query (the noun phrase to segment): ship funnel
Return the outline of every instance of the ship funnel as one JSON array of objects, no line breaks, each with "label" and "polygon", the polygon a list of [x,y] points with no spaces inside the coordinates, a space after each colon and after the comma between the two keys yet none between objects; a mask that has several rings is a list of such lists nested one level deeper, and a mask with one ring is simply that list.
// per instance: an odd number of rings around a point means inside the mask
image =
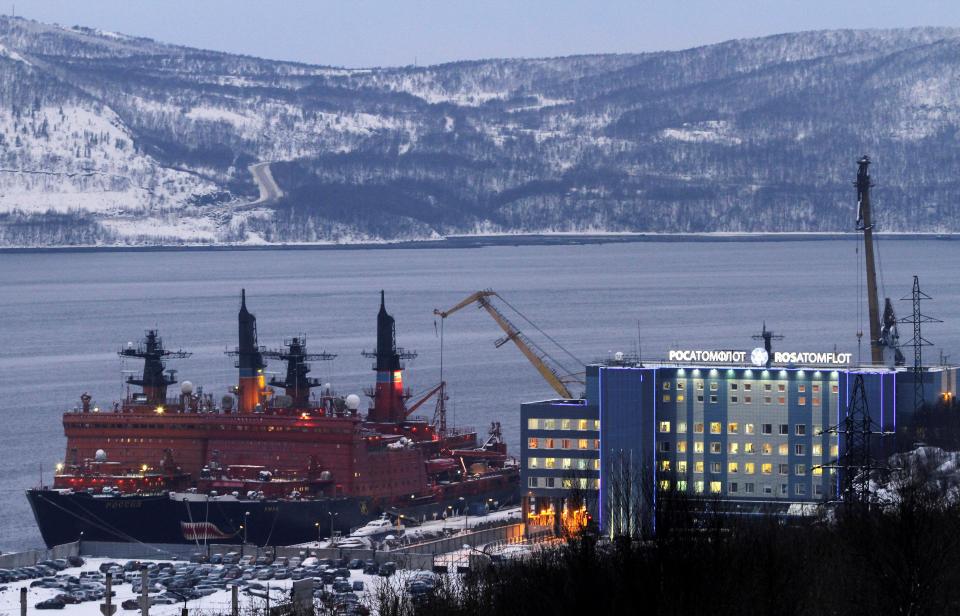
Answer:
[{"label": "ship funnel", "polygon": [[245,288],[241,292],[241,304],[238,316],[238,346],[235,353],[238,357],[236,365],[239,372],[239,382],[238,393],[239,401],[238,410],[242,413],[251,413],[262,401],[262,397],[265,391],[264,369],[265,363],[257,342],[256,317],[248,311],[245,300]]}]

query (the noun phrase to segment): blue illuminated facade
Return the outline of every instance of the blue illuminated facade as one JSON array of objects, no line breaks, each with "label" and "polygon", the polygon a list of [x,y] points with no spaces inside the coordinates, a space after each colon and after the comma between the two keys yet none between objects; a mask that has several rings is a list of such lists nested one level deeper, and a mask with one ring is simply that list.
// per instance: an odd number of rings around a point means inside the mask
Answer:
[{"label": "blue illuminated facade", "polygon": [[[741,366],[617,365],[613,363],[587,366],[585,399],[536,402],[521,405],[521,457],[525,513],[531,525],[558,525],[573,507],[585,506],[606,533],[631,534],[652,530],[655,523],[652,513],[658,497],[675,492],[709,497],[735,510],[797,512],[805,505],[835,497],[838,478],[832,464],[842,451],[842,438],[828,431],[845,417],[855,378],[862,373],[871,416],[885,431],[892,432],[913,413],[912,371],[838,369],[818,367],[761,368]],[[930,397],[956,391],[956,368],[931,369],[925,375]]]}]

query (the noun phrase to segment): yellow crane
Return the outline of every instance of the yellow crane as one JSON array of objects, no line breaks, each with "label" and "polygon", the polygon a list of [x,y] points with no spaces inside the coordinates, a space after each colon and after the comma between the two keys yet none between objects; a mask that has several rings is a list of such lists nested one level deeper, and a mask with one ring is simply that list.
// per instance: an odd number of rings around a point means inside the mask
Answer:
[{"label": "yellow crane", "polygon": [[444,319],[465,307],[475,303],[488,312],[504,332],[505,336],[494,343],[498,348],[509,341],[513,342],[547,382],[561,397],[568,399],[576,398],[568,388],[568,383],[576,383],[580,384],[584,382],[573,374],[562,374],[548,363],[548,360],[558,363],[523,334],[490,300],[494,298],[498,298],[509,306],[509,303],[492,290],[486,289],[472,294],[446,311],[434,310],[434,314]]}]

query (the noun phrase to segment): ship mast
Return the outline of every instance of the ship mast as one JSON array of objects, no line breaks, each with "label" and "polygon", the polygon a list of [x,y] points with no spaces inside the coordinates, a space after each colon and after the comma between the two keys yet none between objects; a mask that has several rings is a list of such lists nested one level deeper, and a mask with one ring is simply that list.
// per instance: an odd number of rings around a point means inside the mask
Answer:
[{"label": "ship mast", "polygon": [[167,387],[177,382],[172,369],[165,374],[165,360],[173,358],[185,358],[190,357],[191,353],[180,350],[172,351],[165,349],[157,330],[148,330],[144,338],[135,349],[131,342],[128,347],[118,352],[119,357],[131,357],[143,359],[144,364],[141,378],[137,379],[132,376],[127,379],[128,384],[141,387],[147,403],[152,404],[165,404]]},{"label": "ship mast", "polygon": [[286,395],[291,399],[291,405],[295,408],[309,408],[309,401],[310,389],[321,385],[318,379],[308,376],[311,368],[309,361],[314,360],[328,361],[337,358],[335,354],[325,352],[315,353],[308,353],[306,347],[306,336],[296,336],[284,341],[285,350],[270,350],[262,352],[262,356],[280,359],[287,362],[286,377],[282,379],[275,377],[270,380],[269,385],[276,387],[283,387]]},{"label": "ship mast", "polygon": [[238,315],[238,345],[234,351],[228,351],[227,355],[237,356],[235,364],[239,371],[239,383],[237,388],[239,413],[253,413],[262,403],[266,395],[266,387],[264,371],[266,364],[263,356],[264,348],[259,346],[257,342],[256,317],[248,311],[245,302],[245,289],[241,290],[241,305]]},{"label": "ship mast", "polygon": [[871,162],[868,156],[864,155],[858,162],[858,170],[856,183],[858,203],[857,230],[863,232],[866,269],[869,316],[871,360],[874,364],[883,364],[883,346],[881,342],[879,300],[876,277],[876,269],[874,257],[873,230],[870,196],[870,189],[872,184],[868,168]]}]

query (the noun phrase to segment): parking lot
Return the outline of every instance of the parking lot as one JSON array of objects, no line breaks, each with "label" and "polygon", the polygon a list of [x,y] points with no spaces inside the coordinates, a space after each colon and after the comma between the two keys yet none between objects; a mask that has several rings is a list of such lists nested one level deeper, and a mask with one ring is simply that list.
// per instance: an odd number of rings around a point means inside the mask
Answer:
[{"label": "parking lot", "polygon": [[232,554],[212,555],[209,563],[166,560],[120,561],[98,558],[43,561],[35,566],[0,571],[0,614],[19,614],[19,588],[27,587],[28,612],[53,609],[74,616],[98,616],[106,591],[106,573],[112,574],[113,601],[118,607],[117,613],[139,613],[139,601],[142,585],[142,570],[146,568],[151,614],[179,614],[182,607],[206,613],[230,613],[231,589],[237,586],[241,612],[251,607],[264,607],[268,598],[273,605],[288,599],[294,580],[313,580],[314,598],[344,614],[368,614],[368,594],[377,584],[394,582],[402,586],[400,578],[412,575],[417,578],[412,592],[421,592],[433,586],[432,573],[398,574],[394,563],[377,564],[371,561],[337,559],[248,557]]}]

